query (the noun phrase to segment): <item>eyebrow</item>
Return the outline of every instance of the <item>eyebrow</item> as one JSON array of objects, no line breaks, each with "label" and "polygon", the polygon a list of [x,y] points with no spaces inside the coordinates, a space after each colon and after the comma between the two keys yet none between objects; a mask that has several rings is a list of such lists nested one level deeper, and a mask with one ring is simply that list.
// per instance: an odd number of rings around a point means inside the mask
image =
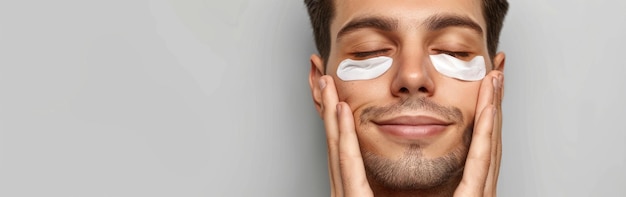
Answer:
[{"label": "eyebrow", "polygon": [[[438,14],[429,17],[423,22],[426,26],[429,31],[436,31],[444,29],[450,27],[465,27],[475,31],[479,34],[483,35],[483,30],[479,24],[468,17],[451,14]],[[337,40],[339,40],[345,35],[356,30],[366,28],[372,28],[384,31],[392,31],[398,29],[398,20],[393,18],[384,17],[376,16],[368,16],[366,17],[358,18],[347,23],[337,34]]]},{"label": "eyebrow", "polygon": [[367,28],[371,28],[380,30],[385,31],[390,31],[394,30],[398,28],[398,22],[396,19],[384,17],[374,16],[367,16],[369,17],[358,18],[351,21],[342,28],[340,30],[337,34],[337,40],[340,40],[342,36],[359,29]]},{"label": "eyebrow", "polygon": [[483,34],[483,30],[480,25],[468,17],[464,16],[455,15],[449,14],[438,14],[427,18],[424,23],[429,31],[435,31],[443,29],[450,27],[465,27],[473,30],[482,35]]}]

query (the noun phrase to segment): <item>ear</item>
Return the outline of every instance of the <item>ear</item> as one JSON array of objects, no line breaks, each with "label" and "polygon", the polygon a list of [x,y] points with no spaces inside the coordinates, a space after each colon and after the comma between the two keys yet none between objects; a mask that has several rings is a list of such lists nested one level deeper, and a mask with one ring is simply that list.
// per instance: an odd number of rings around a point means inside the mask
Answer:
[{"label": "ear", "polygon": [[502,52],[498,52],[495,56],[493,60],[494,70],[498,70],[499,71],[504,72],[505,62],[506,57],[504,53]]},{"label": "ear", "polygon": [[312,54],[314,55],[311,55],[310,60],[311,66],[309,76],[309,83],[311,90],[314,103],[317,110],[321,118],[322,116],[323,118],[322,110],[323,110],[322,106],[323,102],[322,97],[322,91],[319,85],[319,81],[320,79],[324,74],[324,66],[323,62],[324,62],[320,56],[316,54]]}]

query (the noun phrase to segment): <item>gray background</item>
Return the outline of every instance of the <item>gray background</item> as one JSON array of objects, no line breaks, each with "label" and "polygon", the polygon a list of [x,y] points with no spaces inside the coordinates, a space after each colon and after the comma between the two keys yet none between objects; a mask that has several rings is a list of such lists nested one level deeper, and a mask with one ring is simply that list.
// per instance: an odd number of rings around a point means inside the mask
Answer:
[{"label": "gray background", "polygon": [[[324,132],[311,101],[307,80],[309,54],[315,52],[305,8],[301,0],[230,1],[175,0],[39,1],[1,1],[0,6],[0,196],[328,196]],[[504,150],[499,187],[500,196],[626,196],[626,134],[623,119],[626,109],[624,88],[626,69],[623,60],[626,43],[626,1],[525,0],[512,2],[501,40],[501,50],[507,51],[504,135]]]}]

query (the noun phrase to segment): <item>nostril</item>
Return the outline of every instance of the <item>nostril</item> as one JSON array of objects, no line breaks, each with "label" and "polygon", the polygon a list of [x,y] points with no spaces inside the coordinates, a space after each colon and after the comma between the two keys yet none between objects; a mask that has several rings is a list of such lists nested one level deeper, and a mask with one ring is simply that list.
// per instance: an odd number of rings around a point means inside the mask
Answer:
[{"label": "nostril", "polygon": [[409,90],[407,88],[403,87],[400,89],[401,94],[402,93],[409,93]]},{"label": "nostril", "polygon": [[420,92],[421,92],[425,93],[428,92],[427,88],[423,87],[421,87],[417,90]]}]

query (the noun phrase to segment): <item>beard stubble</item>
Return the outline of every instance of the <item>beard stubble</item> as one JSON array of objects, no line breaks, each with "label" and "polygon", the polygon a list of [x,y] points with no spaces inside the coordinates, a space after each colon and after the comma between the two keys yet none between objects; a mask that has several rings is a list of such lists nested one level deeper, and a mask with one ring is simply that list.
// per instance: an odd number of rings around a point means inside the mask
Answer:
[{"label": "beard stubble", "polygon": [[451,121],[457,122],[460,130],[463,134],[462,144],[445,155],[435,158],[426,158],[422,151],[423,147],[419,144],[411,144],[399,159],[394,160],[386,158],[370,151],[362,149],[362,153],[367,177],[373,180],[386,189],[396,191],[403,191],[426,190],[444,187],[448,183],[462,174],[470,143],[473,130],[473,122],[466,125],[463,120],[463,115],[459,108],[442,106],[424,97],[414,98],[410,97],[400,102],[382,107],[371,107],[365,108],[360,116],[360,123],[363,128],[373,117],[377,117],[400,113],[403,111],[429,111],[437,114]]}]

